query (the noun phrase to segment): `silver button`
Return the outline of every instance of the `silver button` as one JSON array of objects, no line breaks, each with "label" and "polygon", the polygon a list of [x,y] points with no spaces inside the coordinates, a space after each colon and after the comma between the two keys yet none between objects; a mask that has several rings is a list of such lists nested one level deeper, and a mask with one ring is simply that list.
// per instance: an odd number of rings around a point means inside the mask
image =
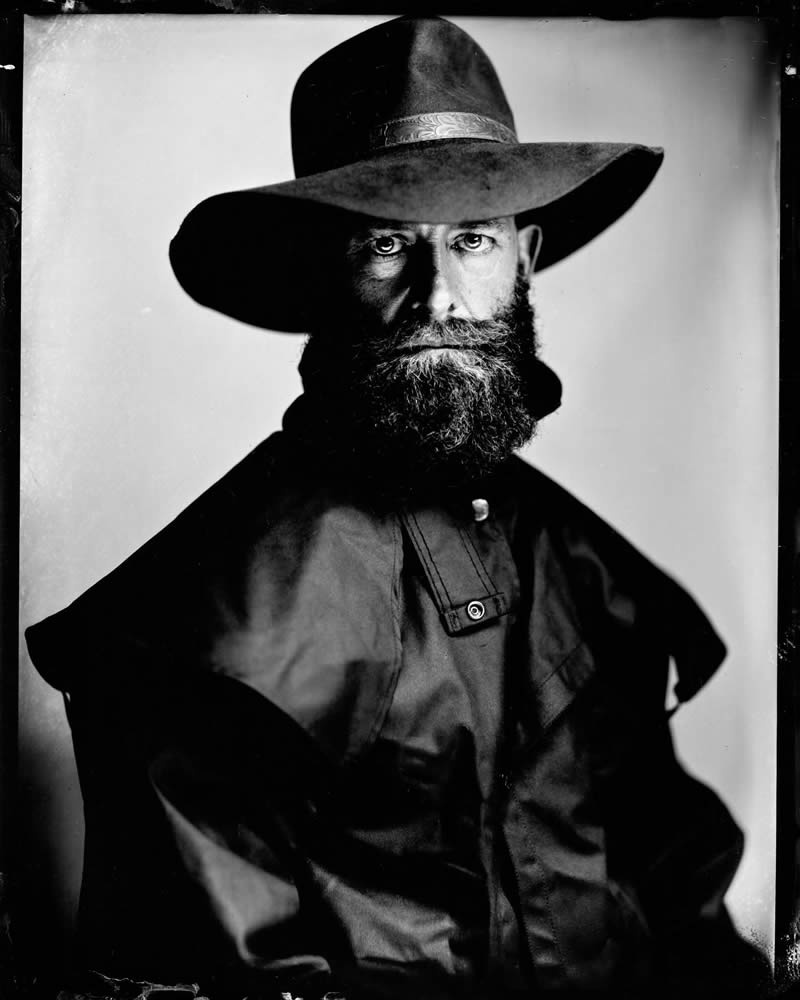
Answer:
[{"label": "silver button", "polygon": [[484,617],[486,612],[483,603],[479,601],[473,601],[468,604],[466,609],[468,617],[474,621],[479,621]]},{"label": "silver button", "polygon": [[482,498],[477,498],[472,501],[473,516],[474,521],[479,523],[484,521],[489,517],[490,509],[488,501]]}]

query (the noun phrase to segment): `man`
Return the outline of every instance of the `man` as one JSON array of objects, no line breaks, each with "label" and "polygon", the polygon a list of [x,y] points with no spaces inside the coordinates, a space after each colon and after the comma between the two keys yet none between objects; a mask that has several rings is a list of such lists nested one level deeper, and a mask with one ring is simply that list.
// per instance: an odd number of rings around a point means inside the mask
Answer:
[{"label": "man", "polygon": [[312,330],[301,364],[305,392],[286,414],[284,426],[131,558],[66,609],[27,631],[31,656],[47,680],[66,691],[86,810],[87,840],[80,920],[81,964],[108,975],[165,982],[199,981],[212,998],[279,995],[429,998],[598,994],[625,996],[753,995],[762,967],[732,929],[722,900],[741,853],[741,834],[715,795],[685,774],[674,758],[664,705],[669,658],[677,664],[679,700],[694,696],[723,660],[723,644],[692,599],[583,505],[512,455],[560,403],[560,382],[538,357],[530,275],[581,247],[632,206],[657,171],[662,151],[632,144],[521,144],[495,71],[474,40],[445,20],[401,18],[367,31],[321,56],[298,81],[291,111],[296,180],[208,199],[188,216],[171,246],[172,267],[185,290],[204,305],[268,329]]}]

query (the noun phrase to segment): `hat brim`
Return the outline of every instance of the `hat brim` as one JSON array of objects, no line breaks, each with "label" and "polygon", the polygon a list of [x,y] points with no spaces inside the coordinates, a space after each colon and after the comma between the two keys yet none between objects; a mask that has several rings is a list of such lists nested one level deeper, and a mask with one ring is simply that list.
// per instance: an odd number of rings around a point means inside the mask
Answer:
[{"label": "hat brim", "polygon": [[325,267],[325,235],[344,223],[343,214],[407,222],[456,223],[516,215],[519,224],[534,222],[543,228],[543,241],[536,269],[541,271],[585,245],[627,211],[646,189],[662,162],[663,150],[636,144],[600,143],[537,143],[512,145],[476,140],[452,140],[399,147],[336,169],[269,186],[218,194],[203,201],[188,214],[170,246],[170,261],[180,285],[195,301],[246,323],[278,331],[300,332],[308,329],[308,314],[303,304],[313,300],[319,268]]}]

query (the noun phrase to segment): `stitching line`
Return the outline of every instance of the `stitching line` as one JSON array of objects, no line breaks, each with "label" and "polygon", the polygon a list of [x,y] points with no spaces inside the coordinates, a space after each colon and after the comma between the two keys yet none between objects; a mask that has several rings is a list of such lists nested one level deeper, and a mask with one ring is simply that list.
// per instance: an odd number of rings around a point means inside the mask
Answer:
[{"label": "stitching line", "polygon": [[535,687],[534,690],[538,691],[552,678],[554,674],[559,673],[563,666],[567,664],[569,660],[573,657],[579,649],[586,644],[581,638],[576,644],[556,665]]},{"label": "stitching line", "polygon": [[[413,512],[409,512],[409,516],[413,519],[415,525],[418,531],[428,559],[433,570],[437,576],[447,600],[447,604],[452,608],[454,603],[448,592],[446,585],[437,565],[434,560],[426,539],[418,522],[416,516]],[[444,603],[440,597],[440,603]]]},{"label": "stitching line", "polygon": [[433,592],[434,599],[438,605],[442,614],[445,610],[445,602],[440,591],[425,552],[425,543],[424,538],[410,511],[404,510],[403,519],[411,540],[431,588]]},{"label": "stitching line", "polygon": [[390,678],[382,697],[380,698],[377,712],[362,744],[345,753],[342,763],[347,764],[354,760],[372,744],[385,723],[399,679],[402,663],[402,652],[400,640],[399,596],[394,584],[398,579],[398,559],[402,549],[402,535],[396,518],[392,520],[392,533],[394,545],[392,575],[391,611],[395,627],[394,655]]},{"label": "stitching line", "polygon": [[[468,556],[479,581],[487,593],[497,592],[497,587],[480,559],[480,556],[471,540],[462,527],[458,525],[458,532],[461,543]],[[480,567],[474,558],[477,557]],[[482,574],[480,566],[483,570]]]},{"label": "stitching line", "polygon": [[[477,574],[488,591],[493,592],[497,592],[498,588],[491,577],[483,562],[477,549],[466,531],[459,525],[459,534],[461,538],[463,546],[468,554]],[[474,562],[477,558],[478,563]]]}]

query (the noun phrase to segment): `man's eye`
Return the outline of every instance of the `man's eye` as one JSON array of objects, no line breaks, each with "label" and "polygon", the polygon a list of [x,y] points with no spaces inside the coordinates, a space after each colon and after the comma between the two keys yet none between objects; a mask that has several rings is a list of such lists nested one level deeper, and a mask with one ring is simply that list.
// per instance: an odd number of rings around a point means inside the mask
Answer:
[{"label": "man's eye", "polygon": [[490,241],[485,235],[477,233],[464,233],[457,241],[461,248],[471,252],[482,251],[488,249]]},{"label": "man's eye", "polygon": [[374,252],[380,256],[391,256],[399,253],[402,247],[402,243],[397,237],[391,236],[384,236],[376,239],[371,242],[371,246]]}]

